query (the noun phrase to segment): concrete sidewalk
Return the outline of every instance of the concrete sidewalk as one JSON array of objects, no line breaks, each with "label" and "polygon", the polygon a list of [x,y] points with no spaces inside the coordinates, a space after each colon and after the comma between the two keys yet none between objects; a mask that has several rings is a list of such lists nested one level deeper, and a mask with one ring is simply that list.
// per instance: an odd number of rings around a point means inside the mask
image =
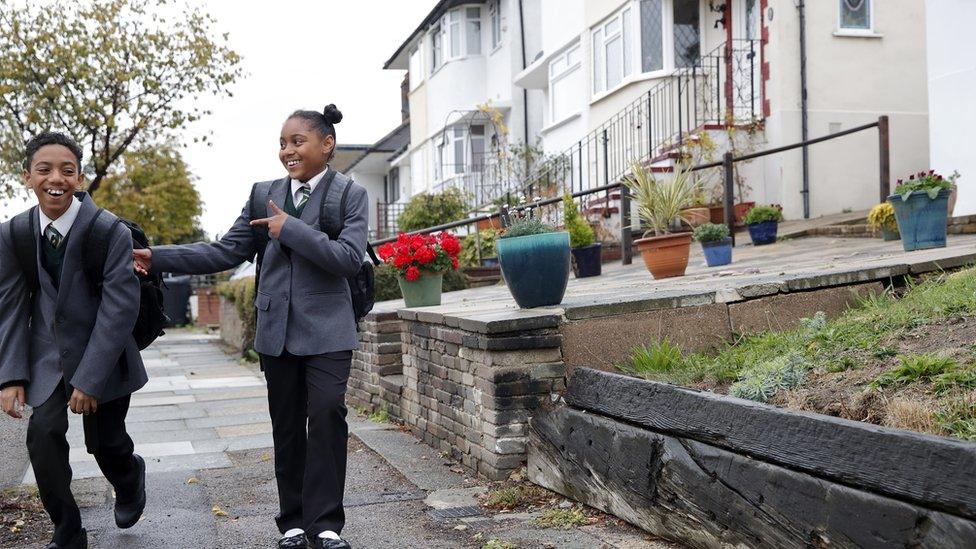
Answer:
[{"label": "concrete sidewalk", "polygon": [[[117,530],[112,519],[113,493],[84,448],[80,422],[73,415],[69,433],[75,477],[74,488],[93,547],[198,547],[243,548],[274,547],[277,536],[273,518],[278,510],[264,380],[255,365],[241,363],[223,352],[214,336],[178,331],[161,339],[145,352],[152,382],[134,396],[128,424],[138,452],[147,457],[149,500],[143,520],[128,531]],[[478,507],[476,497],[488,489],[484,482],[461,475],[461,469],[394,425],[360,419],[352,409],[346,499],[347,526],[343,533],[356,548],[554,547],[581,548],[672,547],[652,541],[640,532],[605,517],[591,525],[564,529],[536,527],[535,520],[541,512],[491,514]],[[42,547],[49,541],[48,532],[35,532],[31,542],[10,547]],[[24,480],[34,482],[31,471]]]}]

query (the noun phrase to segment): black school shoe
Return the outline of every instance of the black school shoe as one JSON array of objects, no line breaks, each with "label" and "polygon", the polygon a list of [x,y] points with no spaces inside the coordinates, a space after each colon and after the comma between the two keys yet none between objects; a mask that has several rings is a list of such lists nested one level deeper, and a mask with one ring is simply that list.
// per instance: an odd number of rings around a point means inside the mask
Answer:
[{"label": "black school shoe", "polygon": [[322,538],[318,536],[309,536],[308,548],[313,549],[351,549],[350,544],[344,540],[340,539],[332,539]]},{"label": "black school shoe", "polygon": [[124,501],[117,498],[115,504],[114,515],[117,526],[122,529],[126,529],[131,527],[137,523],[141,517],[146,505],[146,465],[144,460],[141,456],[134,454],[139,470],[139,476],[136,491],[131,500]]},{"label": "black school shoe", "polygon": [[308,546],[304,532],[293,536],[280,538],[278,542],[278,549],[306,549]]},{"label": "black school shoe", "polygon": [[53,542],[47,545],[45,549],[88,549],[87,534],[86,529],[82,529],[65,545],[59,545]]}]

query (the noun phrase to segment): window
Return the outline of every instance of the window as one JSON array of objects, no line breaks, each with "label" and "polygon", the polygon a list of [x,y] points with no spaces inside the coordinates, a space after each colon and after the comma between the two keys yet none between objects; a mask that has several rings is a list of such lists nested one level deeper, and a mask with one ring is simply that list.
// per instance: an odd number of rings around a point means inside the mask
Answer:
[{"label": "window", "polygon": [[466,13],[466,31],[465,29],[467,55],[481,55],[481,7],[469,7],[465,9]]},{"label": "window", "polygon": [[678,68],[685,68],[694,66],[699,62],[700,56],[699,0],[673,0],[674,65]]},{"label": "window", "polygon": [[450,57],[453,59],[461,56],[461,40],[462,36],[461,25],[461,13],[457,10],[453,10],[447,14],[447,24],[445,25],[446,31],[449,37],[450,49]]},{"label": "window", "polygon": [[386,177],[387,184],[384,190],[385,198],[385,203],[394,203],[398,201],[400,197],[399,174],[399,167],[395,167],[390,170],[387,179]]},{"label": "window", "polygon": [[594,94],[616,87],[631,71],[629,60],[631,13],[629,6],[593,31],[594,57]]},{"label": "window", "polygon": [[443,63],[442,39],[443,39],[440,25],[435,25],[431,31],[431,74],[437,71]]},{"label": "window", "polygon": [[485,125],[473,125],[469,128],[470,134],[471,164],[473,171],[479,172],[482,171],[484,165],[486,145],[485,136]]},{"label": "window", "polygon": [[641,62],[643,72],[650,72],[664,69],[663,26],[663,0],[642,0],[640,6]]},{"label": "window", "polygon": [[481,171],[484,165],[486,156],[486,127],[482,124],[449,128],[443,131],[435,143],[436,175],[438,180],[448,179],[456,175]]},{"label": "window", "polygon": [[557,123],[579,111],[577,90],[581,87],[581,51],[580,46],[576,45],[551,61],[549,66],[550,98],[550,123]]},{"label": "window", "polygon": [[490,41],[491,49],[493,50],[499,46],[501,42],[501,18],[499,0],[492,0],[489,4],[490,36]]},{"label": "window", "polygon": [[867,31],[872,31],[872,17],[870,0],[839,0],[840,7],[839,22],[839,27],[844,30]]},{"label": "window", "polygon": [[409,70],[410,90],[416,89],[424,80],[422,51],[420,43],[411,53],[409,59]]}]

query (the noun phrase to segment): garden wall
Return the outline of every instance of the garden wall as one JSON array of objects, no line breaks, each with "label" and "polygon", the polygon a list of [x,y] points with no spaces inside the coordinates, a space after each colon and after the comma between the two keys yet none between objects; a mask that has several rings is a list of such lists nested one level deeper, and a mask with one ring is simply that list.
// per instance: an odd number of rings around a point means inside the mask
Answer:
[{"label": "garden wall", "polygon": [[533,482],[625,519],[649,532],[700,547],[730,546],[763,547],[971,547],[976,534],[976,444],[802,412],[581,368],[572,377],[566,396],[567,405],[538,412],[530,422],[529,475]]}]

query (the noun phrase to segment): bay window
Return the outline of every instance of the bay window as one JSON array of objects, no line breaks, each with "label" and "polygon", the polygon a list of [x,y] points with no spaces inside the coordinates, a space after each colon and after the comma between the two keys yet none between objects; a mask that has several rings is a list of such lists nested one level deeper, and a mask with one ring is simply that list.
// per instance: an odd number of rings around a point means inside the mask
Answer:
[{"label": "bay window", "polygon": [[477,6],[468,6],[449,10],[430,31],[431,63],[430,74],[437,71],[445,62],[469,56],[482,55],[481,20],[481,8]]},{"label": "bay window", "polygon": [[629,58],[627,50],[631,40],[630,17],[631,10],[629,6],[596,28],[592,34],[594,53],[594,93],[599,93],[616,87],[624,78],[630,74]]}]

